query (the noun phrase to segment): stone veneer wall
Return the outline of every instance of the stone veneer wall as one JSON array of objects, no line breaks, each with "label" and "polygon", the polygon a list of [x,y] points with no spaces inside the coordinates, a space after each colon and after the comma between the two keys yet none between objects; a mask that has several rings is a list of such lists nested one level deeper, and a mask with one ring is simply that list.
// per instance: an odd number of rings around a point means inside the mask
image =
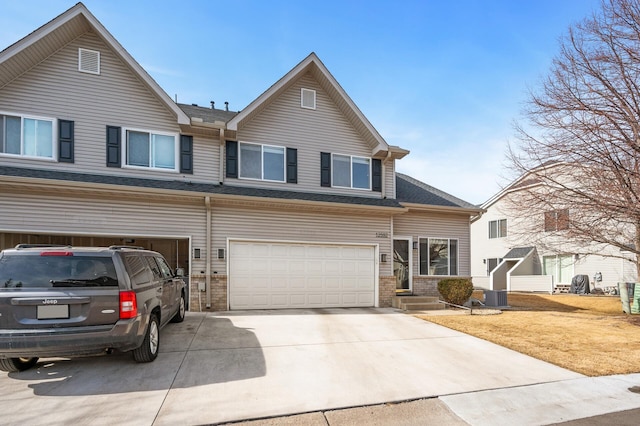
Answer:
[{"label": "stone veneer wall", "polygon": [[[426,277],[414,276],[412,284],[413,284],[413,289],[412,294],[416,296],[427,296],[440,297],[437,286],[440,280],[449,277]],[[454,278],[464,278],[471,279],[470,277],[451,277]]]},{"label": "stone veneer wall", "polygon": [[420,277],[414,276],[412,281],[413,289],[412,294],[418,296],[427,296],[438,297],[440,296],[437,287],[438,282],[440,281],[441,277]]},{"label": "stone veneer wall", "polygon": [[189,311],[194,312],[207,311],[226,311],[227,309],[227,275],[213,275],[211,278],[211,286],[212,290],[211,299],[211,308],[208,310],[206,308],[206,292],[198,290],[198,285],[200,282],[205,283],[205,275],[192,275],[190,281],[190,302]]},{"label": "stone veneer wall", "polygon": [[396,280],[395,276],[381,276],[379,279],[379,307],[392,307],[392,298],[395,297],[396,291]]}]

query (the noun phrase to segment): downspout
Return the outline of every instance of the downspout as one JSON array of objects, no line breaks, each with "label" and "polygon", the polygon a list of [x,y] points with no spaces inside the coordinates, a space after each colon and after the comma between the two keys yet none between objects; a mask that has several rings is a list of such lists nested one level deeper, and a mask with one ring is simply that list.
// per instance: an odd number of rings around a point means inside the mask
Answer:
[{"label": "downspout", "polygon": [[206,247],[205,251],[206,261],[205,277],[206,287],[206,309],[211,309],[211,301],[212,297],[211,292],[211,246],[211,228],[212,230],[211,221],[212,223],[211,214],[211,201],[209,196],[205,196],[206,218]]}]

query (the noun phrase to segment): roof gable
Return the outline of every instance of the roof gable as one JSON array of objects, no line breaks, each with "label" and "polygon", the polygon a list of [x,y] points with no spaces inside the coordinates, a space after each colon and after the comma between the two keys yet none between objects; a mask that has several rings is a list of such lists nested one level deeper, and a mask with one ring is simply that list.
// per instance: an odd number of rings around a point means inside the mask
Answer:
[{"label": "roof gable", "polygon": [[178,124],[189,124],[190,120],[185,113],[181,110],[152,78],[89,11],[81,2],[76,5],[15,43],[0,52],[0,88],[4,87],[16,78],[43,61],[73,40],[89,31],[93,31],[123,62],[143,83],[172,113],[176,118]]},{"label": "roof gable", "polygon": [[227,129],[234,131],[239,130],[289,89],[299,79],[308,73],[315,79],[345,117],[368,144],[371,149],[373,156],[389,151],[389,145],[366,118],[320,60],[314,52],[307,57],[227,123]]}]

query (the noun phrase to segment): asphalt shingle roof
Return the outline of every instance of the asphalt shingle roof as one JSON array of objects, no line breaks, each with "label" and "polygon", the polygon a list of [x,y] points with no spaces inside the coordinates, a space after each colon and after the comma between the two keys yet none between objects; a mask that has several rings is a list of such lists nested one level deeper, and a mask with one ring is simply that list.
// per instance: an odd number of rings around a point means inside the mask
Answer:
[{"label": "asphalt shingle roof", "polygon": [[400,173],[396,173],[396,197],[398,201],[402,202],[449,207],[455,207],[476,209],[479,207],[474,205],[435,188],[425,183],[406,175]]},{"label": "asphalt shingle roof", "polygon": [[0,166],[0,175],[9,176],[79,182],[146,188],[157,188],[169,190],[231,195],[289,200],[297,200],[384,207],[403,208],[396,200],[317,193],[312,193],[244,187],[194,182],[179,180],[163,180],[139,178],[122,176],[104,175],[33,169]]},{"label": "asphalt shingle roof", "polygon": [[179,103],[177,104],[185,113],[185,114],[191,118],[201,118],[206,123],[213,123],[217,121],[221,121],[225,123],[232,119],[238,112],[210,108],[193,105]]},{"label": "asphalt shingle roof", "polygon": [[536,248],[534,247],[518,247],[511,249],[504,257],[503,255],[503,259],[519,259],[523,258],[527,255],[533,250]]}]

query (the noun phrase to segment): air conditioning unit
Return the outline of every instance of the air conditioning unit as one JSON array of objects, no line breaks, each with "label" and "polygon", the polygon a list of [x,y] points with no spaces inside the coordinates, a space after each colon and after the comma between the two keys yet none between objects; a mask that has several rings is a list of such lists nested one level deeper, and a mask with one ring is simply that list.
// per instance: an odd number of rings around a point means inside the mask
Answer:
[{"label": "air conditioning unit", "polygon": [[485,306],[492,307],[508,306],[507,299],[507,291],[501,290],[484,290]]}]

